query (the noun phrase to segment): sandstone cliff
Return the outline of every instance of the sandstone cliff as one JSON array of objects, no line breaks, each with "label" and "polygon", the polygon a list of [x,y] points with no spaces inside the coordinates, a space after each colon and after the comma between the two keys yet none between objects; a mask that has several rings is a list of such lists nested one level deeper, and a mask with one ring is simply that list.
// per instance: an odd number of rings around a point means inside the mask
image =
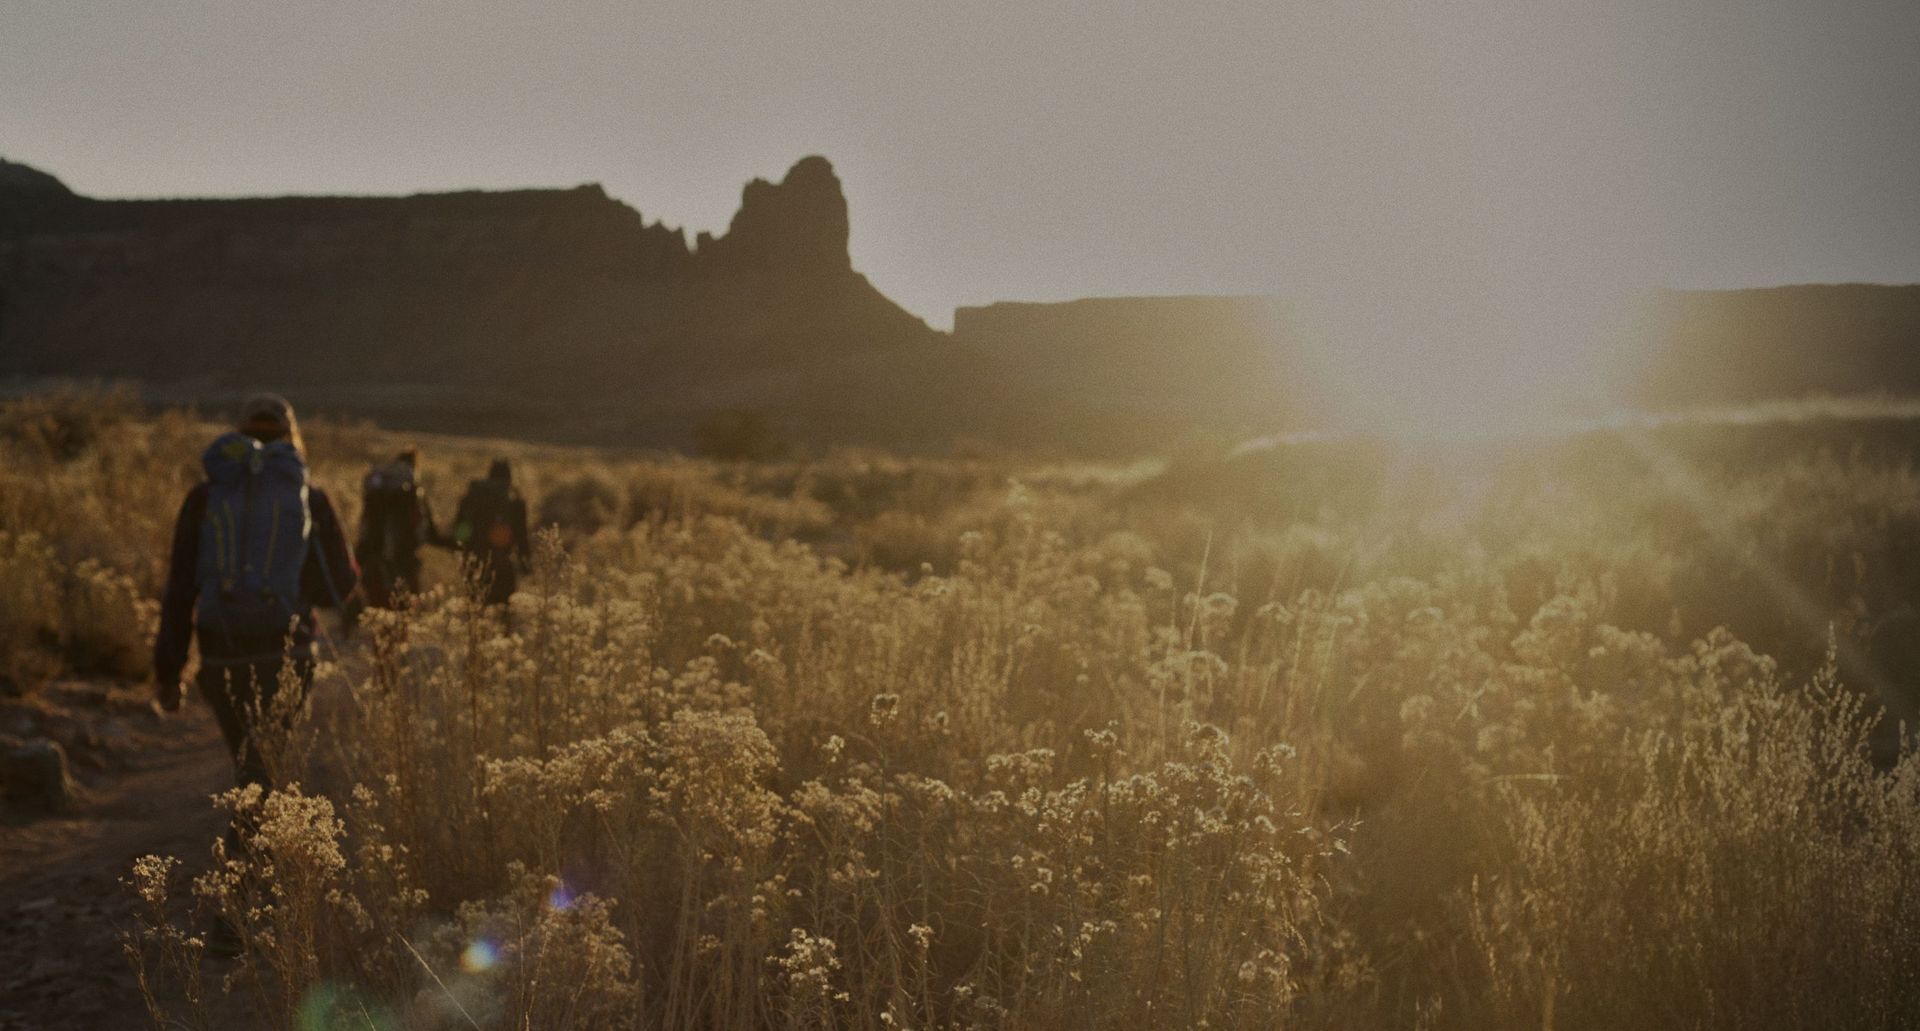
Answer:
[{"label": "sandstone cliff", "polygon": [[487,425],[487,408],[512,408],[524,422],[563,418],[590,436],[616,424],[678,425],[695,412],[733,405],[806,406],[806,391],[832,390],[813,373],[852,356],[932,347],[940,336],[883,296],[850,265],[846,201],[829,162],[816,156],[800,161],[781,183],[750,182],[729,233],[697,243],[606,195],[599,187],[407,196],[108,201],[75,196],[50,177],[18,165],[0,166],[0,376],[122,377],[202,395],[261,384],[346,400],[349,407],[426,423]]},{"label": "sandstone cliff", "polygon": [[[1281,302],[1257,297],[1143,297],[959,308],[952,335],[937,333],[884,296],[850,264],[848,204],[831,164],[808,156],[777,182],[750,181],[726,233],[693,240],[605,194],[600,187],[384,197],[290,197],[223,200],[99,200],[77,195],[41,171],[0,160],[0,378],[72,377],[139,381],[156,398],[216,404],[260,385],[292,392],[308,406],[367,414],[396,426],[642,444],[685,445],[699,420],[732,408],[763,412],[789,440],[935,446],[962,436],[1090,452],[1162,447],[1196,430],[1216,436],[1320,426],[1338,402],[1313,380],[1311,353]],[[1816,286],[1743,291],[1659,293],[1630,339],[1616,397],[1636,407],[1673,408],[1829,393],[1920,393],[1920,287]]]},{"label": "sandstone cliff", "polygon": [[1662,291],[1649,299],[1633,334],[1619,396],[1634,407],[1658,409],[1735,404],[1761,400],[1869,394],[1920,396],[1920,286],[1840,284],[1712,291]]},{"label": "sandstone cliff", "polygon": [[1260,432],[1309,425],[1326,411],[1307,375],[1302,345],[1282,301],[1244,295],[1093,298],[1057,303],[1004,302],[955,310],[954,342],[980,354],[998,368],[1017,370],[1017,382],[1034,393],[1072,396],[1110,418],[1144,420],[1162,428],[1183,425]]}]

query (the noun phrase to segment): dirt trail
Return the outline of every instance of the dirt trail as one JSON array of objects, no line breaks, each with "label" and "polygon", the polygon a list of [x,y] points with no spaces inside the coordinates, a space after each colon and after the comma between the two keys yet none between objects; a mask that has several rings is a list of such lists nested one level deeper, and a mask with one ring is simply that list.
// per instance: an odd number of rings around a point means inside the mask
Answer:
[{"label": "dirt trail", "polygon": [[179,855],[189,874],[205,868],[210,845],[224,824],[208,797],[232,785],[232,769],[213,718],[195,697],[179,715],[141,727],[138,744],[123,755],[124,769],[99,775],[87,789],[86,803],[70,817],[13,818],[0,826],[0,1029],[116,1029],[145,1027],[147,1016],[118,937],[133,919],[128,894],[118,882],[137,857],[148,854]]}]

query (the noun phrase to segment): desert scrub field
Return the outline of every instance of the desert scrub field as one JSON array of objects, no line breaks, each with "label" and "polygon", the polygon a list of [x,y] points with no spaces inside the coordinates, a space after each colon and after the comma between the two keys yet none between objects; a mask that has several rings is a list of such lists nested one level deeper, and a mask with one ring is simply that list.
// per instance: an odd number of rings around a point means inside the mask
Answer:
[{"label": "desert scrub field", "polygon": [[[449,576],[406,611],[379,615],[323,671],[314,712],[272,749],[283,792],[224,797],[252,826],[247,855],[152,857],[127,875],[150,915],[127,939],[162,1026],[230,1025],[235,1005],[274,1027],[1901,1027],[1920,1021],[1920,770],[1903,750],[1920,502],[1910,420],[1620,430],[1517,444],[1413,450],[1378,441],[1323,441],[1155,470],[859,454],[747,466],[449,440],[426,443],[427,480],[440,512],[503,449],[550,533],[508,622],[475,606]],[[85,664],[101,647],[73,642],[140,634],[167,525],[210,426],[71,396],[5,408],[0,593],[40,599],[0,625],[10,661]],[[359,471],[401,441],[370,427],[310,426],[316,476],[349,510]],[[216,912],[236,923],[251,948],[240,967],[213,970],[196,937]]]}]

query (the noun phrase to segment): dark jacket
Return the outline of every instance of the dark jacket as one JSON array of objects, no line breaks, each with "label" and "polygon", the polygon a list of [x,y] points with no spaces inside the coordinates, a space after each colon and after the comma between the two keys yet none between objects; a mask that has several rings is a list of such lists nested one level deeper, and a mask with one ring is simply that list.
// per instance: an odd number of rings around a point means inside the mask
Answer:
[{"label": "dark jacket", "polygon": [[490,478],[472,480],[457,510],[455,527],[452,538],[458,550],[504,565],[523,564],[532,558],[526,501],[511,484]]},{"label": "dark jacket", "polygon": [[374,562],[413,563],[421,546],[454,547],[452,539],[438,531],[426,493],[416,486],[404,491],[378,493],[369,491],[363,504],[360,530],[355,545],[355,556],[363,568]]},{"label": "dark jacket", "polygon": [[[196,580],[202,524],[207,505],[208,487],[202,483],[187,494],[176,521],[154,652],[154,670],[157,681],[164,684],[177,681],[186,664],[199,591]],[[302,592],[308,605],[340,606],[356,587],[359,575],[333,505],[324,491],[310,487],[308,505],[312,521],[308,553],[302,571]],[[310,650],[315,624],[310,610],[302,616],[291,643],[296,655]]]},{"label": "dark jacket", "polygon": [[489,477],[472,481],[457,511],[453,537],[460,552],[465,556],[468,575],[484,587],[482,599],[487,605],[505,605],[516,590],[519,570],[528,565],[531,557],[531,546],[525,501],[509,482]]}]

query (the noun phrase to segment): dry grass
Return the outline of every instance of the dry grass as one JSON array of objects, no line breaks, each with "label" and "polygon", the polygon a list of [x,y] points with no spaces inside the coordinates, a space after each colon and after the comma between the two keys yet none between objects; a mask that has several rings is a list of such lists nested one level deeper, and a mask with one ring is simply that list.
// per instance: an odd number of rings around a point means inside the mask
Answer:
[{"label": "dry grass", "polygon": [[[1910,587],[1899,534],[1920,509],[1909,445],[1793,450],[1716,437],[1618,446],[1588,441],[1411,473],[1359,447],[1176,471],[1144,485],[973,459],[911,461],[864,454],[748,468],[559,451],[515,452],[530,499],[559,525],[506,623],[445,586],[386,616],[324,676],[337,699],[272,749],[287,790],[222,800],[248,815],[250,849],[191,879],[152,859],[134,877],[151,918],[128,942],[165,1020],[192,1027],[242,997],[275,1022],[304,1027],[1360,1027],[1499,1028],[1908,1026],[1919,1020],[1920,772],[1876,714],[1909,681],[1886,645]],[[232,920],[252,948],[222,997],[168,893]],[[360,427],[311,434],[321,482],[343,487],[393,439]],[[94,546],[11,508],[0,530],[52,554],[56,581]],[[494,448],[434,441],[429,485],[445,505]],[[146,484],[110,487],[74,472],[75,507],[97,490],[164,499],[184,486],[171,454]],[[148,447],[187,449],[188,422],[129,420]],[[48,581],[3,557],[0,590],[30,593]],[[103,547],[105,567],[148,589],[128,550]],[[89,444],[61,468],[108,462]],[[1840,682],[1873,676],[1874,700]]]}]

